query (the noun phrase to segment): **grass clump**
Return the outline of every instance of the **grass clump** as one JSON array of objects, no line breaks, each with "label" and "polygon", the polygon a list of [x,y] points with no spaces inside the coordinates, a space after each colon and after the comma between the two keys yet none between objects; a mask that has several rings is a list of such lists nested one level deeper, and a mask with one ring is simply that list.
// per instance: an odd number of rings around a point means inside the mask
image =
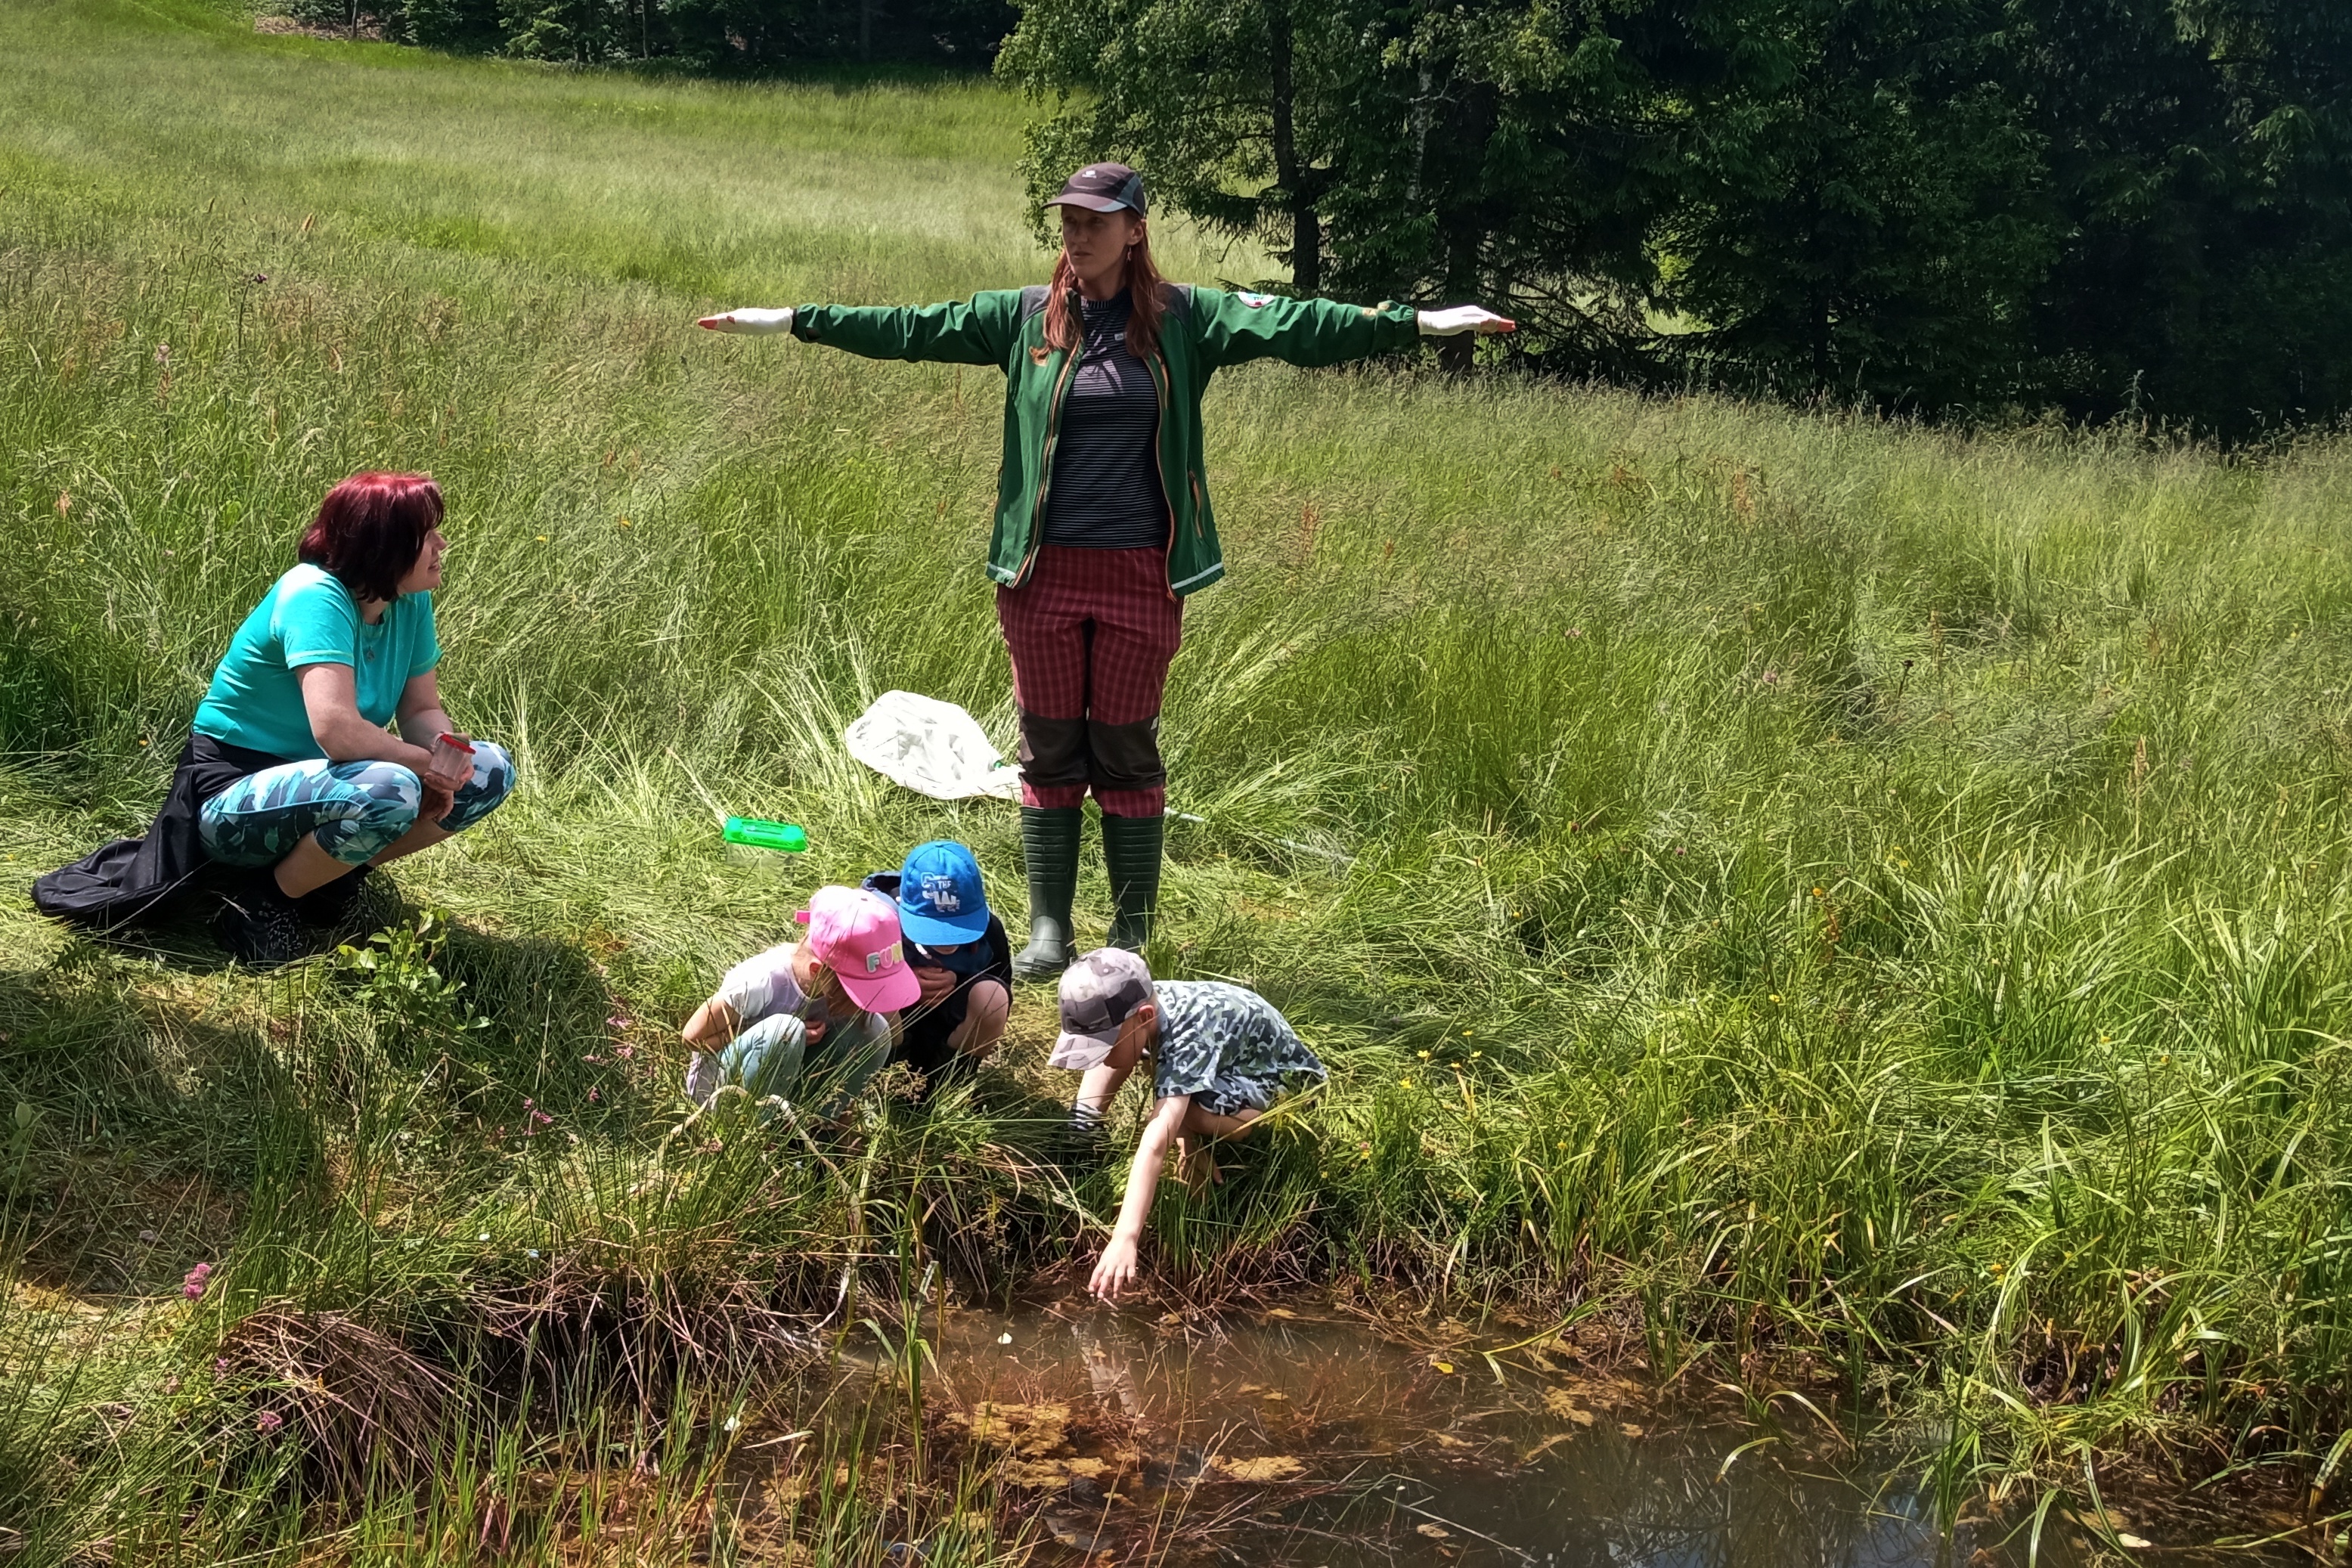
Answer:
[{"label": "grass clump", "polygon": [[[106,1538],[193,1560],[320,1538],[329,1554],[462,1558],[523,1506],[712,1540],[713,1415],[846,1325],[951,1275],[970,1292],[1010,1291],[1092,1244],[1116,1175],[1055,1164],[1046,995],[1022,994],[1005,1066],[922,1110],[882,1084],[845,1139],[676,1104],[677,1024],[726,963],[783,934],[808,886],[887,866],[921,837],[965,837],[1016,914],[1021,878],[1010,811],[918,802],[846,762],[839,731],[883,689],[940,695],[1009,732],[1010,689],[980,568],[998,441],[996,377],[693,334],[699,310],[753,300],[934,298],[1043,276],[1017,210],[1014,105],[986,87],[721,89],[253,37],[173,4],[14,6],[0,24],[0,503],[13,547],[0,593],[0,1171],[5,1234],[0,1510],[56,1560]],[[2083,1455],[2156,1457],[2189,1473],[2325,1454],[2347,1426],[2346,845],[2348,454],[2327,440],[2239,459],[2086,433],[1970,438],[1838,416],[1439,376],[1408,364],[1318,375],[1259,366],[1222,379],[1208,409],[1234,579],[1191,604],[1167,717],[1176,809],[1160,972],[1242,978],[1276,1001],[1335,1068],[1330,1090],[1242,1153],[1225,1188],[1155,1213],[1160,1277],[1179,1296],[1343,1279],[1614,1324],[1665,1374],[1706,1366],[1758,1382],[1796,1352],[1948,1422],[1948,1469],[2079,1474]],[[362,466],[430,468],[454,505],[444,685],[460,721],[514,747],[524,785],[481,829],[399,870],[388,932],[352,955],[262,977],[224,967],[199,939],[98,945],[31,915],[30,877],[143,821],[212,663],[329,483]],[[722,853],[714,807],[807,822],[815,848],[784,874]],[[864,1492],[824,1483],[788,1535],[879,1551]],[[1163,235],[1181,276],[1253,268]],[[1080,926],[1099,931],[1108,900],[1090,869]],[[400,1454],[434,1457],[410,1505]]]}]

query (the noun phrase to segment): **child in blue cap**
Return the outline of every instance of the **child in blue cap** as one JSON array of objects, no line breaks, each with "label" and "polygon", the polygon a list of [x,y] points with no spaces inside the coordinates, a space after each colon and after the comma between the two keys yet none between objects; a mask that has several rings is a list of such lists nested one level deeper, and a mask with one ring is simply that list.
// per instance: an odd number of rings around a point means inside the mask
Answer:
[{"label": "child in blue cap", "polygon": [[1002,921],[987,908],[979,865],[971,849],[960,842],[936,839],[911,849],[900,871],[875,873],[864,885],[895,900],[906,944],[906,957],[921,988],[920,999],[900,1014],[899,1039],[891,1059],[906,1062],[924,1077],[927,1093],[978,1064],[1002,1039],[1009,1015],[1013,973],[1010,943]]}]

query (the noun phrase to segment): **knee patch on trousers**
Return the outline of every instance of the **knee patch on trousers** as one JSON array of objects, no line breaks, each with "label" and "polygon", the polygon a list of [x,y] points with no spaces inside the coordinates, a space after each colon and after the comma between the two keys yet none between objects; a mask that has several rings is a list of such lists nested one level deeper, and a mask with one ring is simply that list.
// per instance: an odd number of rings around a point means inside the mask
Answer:
[{"label": "knee patch on trousers", "polygon": [[1039,717],[1024,710],[1019,714],[1020,740],[1018,753],[1024,781],[1034,786],[1083,785],[1088,782],[1087,722],[1082,719],[1054,719]]},{"label": "knee patch on trousers", "polygon": [[1159,721],[1158,717],[1131,723],[1113,724],[1087,721],[1087,782],[1099,793],[1106,790],[1142,790],[1165,785],[1166,772],[1158,743]]}]

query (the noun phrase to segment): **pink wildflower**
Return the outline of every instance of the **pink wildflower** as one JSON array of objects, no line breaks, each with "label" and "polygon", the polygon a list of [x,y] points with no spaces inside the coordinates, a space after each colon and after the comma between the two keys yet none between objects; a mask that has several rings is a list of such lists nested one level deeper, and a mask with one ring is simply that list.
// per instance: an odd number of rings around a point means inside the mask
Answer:
[{"label": "pink wildflower", "polygon": [[617,1048],[616,1054],[621,1058],[625,1059],[633,1057],[635,1047],[627,1046],[623,1046]]},{"label": "pink wildflower", "polygon": [[214,1267],[207,1262],[200,1262],[189,1270],[184,1278],[183,1296],[192,1301],[199,1299],[205,1294],[209,1276]]},{"label": "pink wildflower", "polygon": [[256,1426],[257,1431],[265,1436],[276,1433],[283,1426],[283,1418],[274,1411],[263,1410],[257,1417]]},{"label": "pink wildflower", "polygon": [[616,1015],[609,1016],[606,1020],[608,1026],[620,1029],[626,1029],[633,1026],[632,1021],[625,1016]]}]

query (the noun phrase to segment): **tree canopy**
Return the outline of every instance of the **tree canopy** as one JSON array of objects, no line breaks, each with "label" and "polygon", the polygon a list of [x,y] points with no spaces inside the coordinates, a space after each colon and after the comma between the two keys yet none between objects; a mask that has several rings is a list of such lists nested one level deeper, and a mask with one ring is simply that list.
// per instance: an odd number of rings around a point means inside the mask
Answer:
[{"label": "tree canopy", "polygon": [[2232,436],[2352,409],[2352,8],[2336,0],[1462,0],[1449,6],[1361,0],[1028,0],[997,68],[1055,109],[1033,131],[1029,177],[1041,195],[1078,161],[1118,156],[1144,170],[1160,198],[1219,231],[1264,241],[1298,290],[1492,304],[1528,328],[1508,352],[1570,372],[1845,398],[1934,412],[2059,409],[2074,417],[2160,415]]}]

